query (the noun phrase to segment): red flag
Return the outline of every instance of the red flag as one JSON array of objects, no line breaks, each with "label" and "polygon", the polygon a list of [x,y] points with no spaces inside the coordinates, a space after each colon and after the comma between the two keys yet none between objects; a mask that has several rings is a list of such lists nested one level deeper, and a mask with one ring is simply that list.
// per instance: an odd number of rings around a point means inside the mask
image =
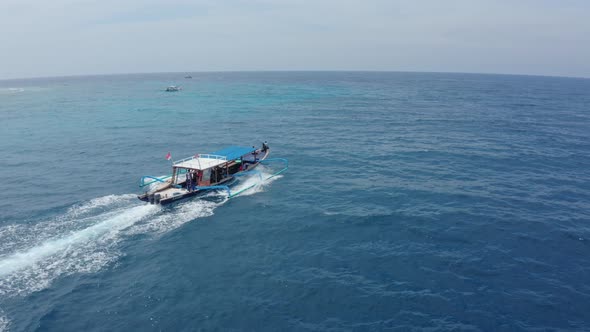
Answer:
[{"label": "red flag", "polygon": [[166,156],[166,160],[171,160],[171,154],[169,151]]}]

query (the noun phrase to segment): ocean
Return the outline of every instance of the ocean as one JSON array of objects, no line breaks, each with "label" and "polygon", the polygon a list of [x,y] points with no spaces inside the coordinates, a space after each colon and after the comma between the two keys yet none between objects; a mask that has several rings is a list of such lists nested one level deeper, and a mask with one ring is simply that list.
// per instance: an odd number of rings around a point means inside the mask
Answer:
[{"label": "ocean", "polygon": [[[0,331],[590,331],[590,79],[499,75],[381,72],[226,72],[222,73],[180,73],[0,80]],[[144,175],[164,175],[170,173],[169,151],[175,160],[233,145],[257,146],[268,140],[272,157],[289,159],[289,170],[279,176],[256,186],[231,200],[218,193],[209,198],[186,200],[164,208],[139,202],[139,178]],[[164,92],[167,85],[181,85],[181,92]],[[263,167],[263,173],[273,173],[271,165]]]}]

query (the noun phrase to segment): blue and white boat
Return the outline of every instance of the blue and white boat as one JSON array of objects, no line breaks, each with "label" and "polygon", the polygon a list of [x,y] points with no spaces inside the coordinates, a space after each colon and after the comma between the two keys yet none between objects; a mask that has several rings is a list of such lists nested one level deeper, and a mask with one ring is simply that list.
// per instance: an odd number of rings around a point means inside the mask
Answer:
[{"label": "blue and white boat", "polygon": [[138,196],[140,200],[155,204],[167,204],[181,199],[200,195],[214,190],[226,192],[229,198],[233,197],[252,187],[244,188],[237,192],[232,192],[230,187],[237,183],[240,176],[257,173],[263,182],[262,174],[254,169],[262,163],[277,161],[284,163],[284,168],[267,178],[278,175],[288,168],[288,162],[284,158],[268,159],[270,149],[265,141],[261,148],[232,146],[207,154],[200,154],[173,162],[171,175],[163,177],[143,176],[140,182],[140,187],[147,188],[146,192]]}]

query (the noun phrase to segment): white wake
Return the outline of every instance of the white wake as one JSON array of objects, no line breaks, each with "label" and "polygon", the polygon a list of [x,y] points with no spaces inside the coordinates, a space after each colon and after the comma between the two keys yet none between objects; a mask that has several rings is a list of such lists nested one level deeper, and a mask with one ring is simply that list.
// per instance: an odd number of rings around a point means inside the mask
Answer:
[{"label": "white wake", "polygon": [[[213,215],[216,208],[226,203],[229,197],[223,192],[209,194],[217,199],[190,199],[176,204],[169,208],[141,203],[134,194],[122,195],[111,195],[93,199],[85,203],[73,206],[65,213],[55,218],[30,225],[26,224],[17,224],[7,225],[0,228],[0,298],[27,294],[47,288],[57,278],[76,273],[93,273],[113,263],[122,255],[120,243],[130,236],[138,234],[147,234],[158,235],[163,234],[193,220]],[[257,174],[243,179],[231,190],[235,192],[253,186],[236,197],[251,195],[263,191],[266,186],[281,176],[261,182]],[[0,332],[3,322],[8,321],[0,316]],[[270,176],[262,169],[263,178]]]},{"label": "white wake", "polygon": [[9,320],[5,317],[2,315],[2,311],[0,309],[0,332],[3,332],[8,330],[9,322]]}]

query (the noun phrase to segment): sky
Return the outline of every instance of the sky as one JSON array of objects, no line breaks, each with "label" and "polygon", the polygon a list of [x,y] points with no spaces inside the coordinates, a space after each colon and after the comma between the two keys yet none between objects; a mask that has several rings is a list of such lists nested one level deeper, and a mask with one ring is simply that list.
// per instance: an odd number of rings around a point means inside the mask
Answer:
[{"label": "sky", "polygon": [[590,0],[269,0],[160,0],[0,0],[0,79],[31,77],[129,73],[216,71],[287,70],[353,70],[492,73],[590,77]]}]

